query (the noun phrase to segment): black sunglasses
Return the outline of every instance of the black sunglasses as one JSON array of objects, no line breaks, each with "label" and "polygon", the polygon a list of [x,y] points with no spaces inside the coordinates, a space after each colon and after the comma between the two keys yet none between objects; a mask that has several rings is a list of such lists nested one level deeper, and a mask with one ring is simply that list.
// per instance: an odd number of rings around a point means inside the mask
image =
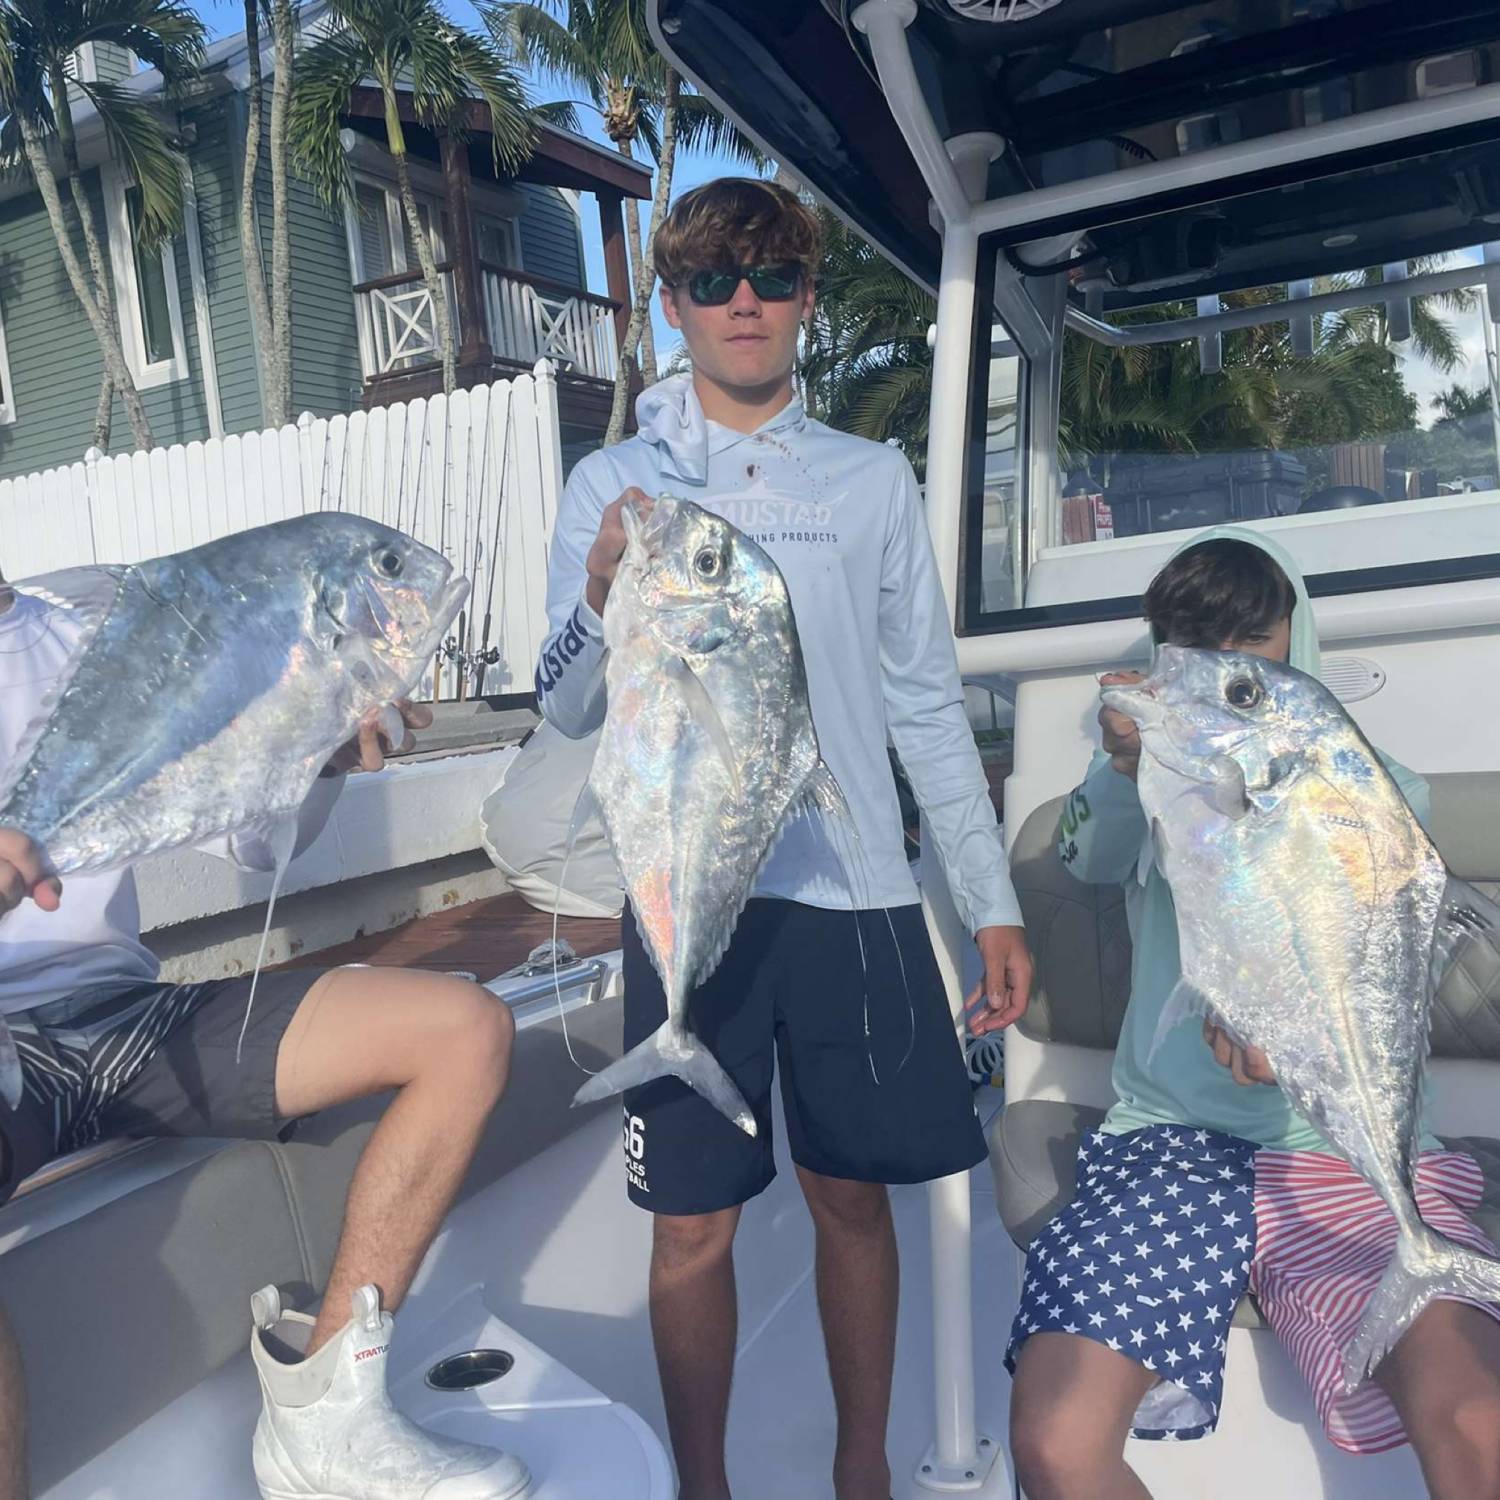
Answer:
[{"label": "black sunglasses", "polygon": [[686,285],[692,301],[698,306],[723,306],[733,298],[742,280],[747,281],[755,295],[762,301],[786,301],[796,296],[801,283],[802,270],[797,262],[779,264],[735,267],[697,271],[688,278]]}]

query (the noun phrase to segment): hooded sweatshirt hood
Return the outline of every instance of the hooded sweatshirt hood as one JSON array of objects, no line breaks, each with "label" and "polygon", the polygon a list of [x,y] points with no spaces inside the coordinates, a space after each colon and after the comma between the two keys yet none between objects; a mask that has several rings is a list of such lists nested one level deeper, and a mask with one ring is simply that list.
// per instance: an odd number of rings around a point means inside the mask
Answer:
[{"label": "hooded sweatshirt hood", "polygon": [[[706,418],[695,390],[691,373],[665,378],[642,392],[635,404],[639,438],[656,449],[662,475],[700,486],[707,481],[710,457],[752,437],[755,433],[743,433]],[[761,433],[802,427],[807,422],[802,402],[796,396],[755,431]]]},{"label": "hooded sweatshirt hood", "polygon": [[1296,598],[1291,620],[1290,665],[1309,675],[1321,678],[1321,658],[1313,611],[1301,571],[1289,552],[1270,535],[1244,526],[1222,525],[1197,533],[1173,551],[1170,561],[1202,543],[1218,539],[1234,540],[1256,547],[1277,563],[1292,585]]}]

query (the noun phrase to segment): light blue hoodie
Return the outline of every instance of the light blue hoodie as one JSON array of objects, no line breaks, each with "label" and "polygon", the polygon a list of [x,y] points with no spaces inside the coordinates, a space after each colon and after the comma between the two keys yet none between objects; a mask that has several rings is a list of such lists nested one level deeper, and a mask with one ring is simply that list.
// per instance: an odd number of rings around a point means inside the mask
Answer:
[{"label": "light blue hoodie", "polygon": [[800,819],[789,827],[758,882],[757,893],[829,908],[900,906],[919,899],[905,854],[899,806],[885,746],[894,743],[936,844],[959,910],[971,932],[985,926],[1022,923],[992,805],[964,705],[947,611],[913,473],[900,451],[834,431],[809,417],[796,399],[750,435],[705,419],[688,375],[661,381],[638,398],[638,436],[582,459],[570,477],[558,513],[550,559],[547,607],[552,632],[541,653],[535,680],[539,702],[547,719],[572,738],[591,732],[605,717],[602,624],[585,600],[586,558],[605,508],[630,487],[687,498],[731,521],[768,551],[786,578],[805,659],[813,715],[822,752],[848,800],[860,836],[854,871],[843,869],[822,832]]},{"label": "light blue hoodie", "polygon": [[[1213,1058],[1196,1019],[1177,1027],[1153,1050],[1159,1017],[1181,973],[1176,917],[1170,888],[1155,864],[1135,782],[1115,771],[1104,752],[1096,752],[1084,782],[1071,794],[1063,818],[1059,852],[1073,875],[1086,882],[1125,885],[1127,914],[1133,945],[1131,991],[1111,1074],[1116,1098],[1102,1128],[1118,1135],[1160,1122],[1209,1128],[1277,1149],[1330,1151],[1322,1134],[1292,1109],[1281,1089],[1261,1085],[1241,1086]],[[1219,527],[1194,536],[1179,552],[1210,538],[1229,537],[1247,542],[1270,554],[1292,582],[1297,598],[1292,617],[1291,665],[1319,676],[1320,658],[1314,619],[1302,577],[1292,557],[1271,538],[1247,528]],[[1429,817],[1430,795],[1425,780],[1382,754],[1381,758],[1421,821]]]}]

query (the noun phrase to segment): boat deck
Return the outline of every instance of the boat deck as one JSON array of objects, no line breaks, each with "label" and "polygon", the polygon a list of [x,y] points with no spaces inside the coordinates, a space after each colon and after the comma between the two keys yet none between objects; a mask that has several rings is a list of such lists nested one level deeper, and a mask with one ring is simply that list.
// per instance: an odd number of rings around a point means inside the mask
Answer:
[{"label": "boat deck", "polygon": [[[411,920],[399,926],[301,956],[280,967],[327,967],[350,964],[470,972],[483,984],[525,961],[530,952],[553,937],[553,917],[530,906],[519,894],[508,892]],[[582,958],[619,948],[619,921],[562,917],[557,924],[558,936],[570,943]]]}]

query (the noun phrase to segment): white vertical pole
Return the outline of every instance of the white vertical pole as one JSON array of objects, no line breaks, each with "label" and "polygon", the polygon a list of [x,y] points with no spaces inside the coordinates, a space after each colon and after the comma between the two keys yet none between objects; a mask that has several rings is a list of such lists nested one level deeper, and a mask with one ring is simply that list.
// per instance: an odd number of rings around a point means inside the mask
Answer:
[{"label": "white vertical pole", "polygon": [[[942,215],[943,233],[926,474],[926,516],[952,620],[956,621],[960,586],[959,566],[969,414],[970,360],[976,302],[978,236],[972,221],[973,204],[984,200],[987,166],[1004,145],[994,134],[972,134],[942,142],[921,94],[904,32],[917,13],[912,0],[869,0],[853,14],[854,24],[867,35],[886,98]],[[1007,1466],[995,1463],[999,1445],[977,1435],[975,1413],[970,1191],[968,1173],[958,1173],[929,1185],[932,1266],[935,1439],[914,1477],[917,1493],[1011,1494]],[[922,843],[923,909],[957,1024],[962,1004],[961,955],[967,940],[925,826]]]}]

